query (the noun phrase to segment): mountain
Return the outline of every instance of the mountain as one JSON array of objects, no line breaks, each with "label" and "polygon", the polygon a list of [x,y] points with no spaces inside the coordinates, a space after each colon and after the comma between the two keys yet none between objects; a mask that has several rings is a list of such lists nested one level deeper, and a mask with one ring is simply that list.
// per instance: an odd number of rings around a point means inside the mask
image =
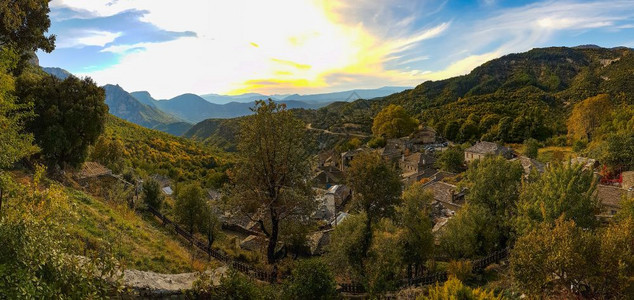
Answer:
[{"label": "mountain", "polygon": [[140,102],[144,104],[152,107],[156,107],[155,103],[157,100],[153,98],[149,92],[145,91],[137,91],[139,92],[134,92],[130,93],[130,95],[137,99]]},{"label": "mountain", "polygon": [[[336,102],[315,110],[296,109],[294,114],[316,129],[326,129],[333,132],[346,132],[350,127],[370,134],[374,115],[389,104],[400,105],[424,124],[433,127],[442,135],[456,142],[474,142],[480,139],[516,143],[532,137],[556,145],[558,140],[566,140],[566,121],[574,104],[597,94],[608,94],[614,104],[634,104],[634,50],[622,47],[608,49],[590,46],[571,48],[563,47],[537,48],[527,52],[507,55],[487,62],[465,75],[438,81],[427,81],[414,88],[371,101],[359,100],[348,102]],[[185,135],[208,142],[219,135],[225,141],[235,140],[224,132],[236,132],[225,128],[228,124],[208,120],[193,126]],[[289,95],[286,99],[298,97]]]},{"label": "mountain", "polygon": [[287,96],[282,100],[294,100],[306,102],[323,102],[352,101],[360,99],[371,99],[383,97],[409,89],[412,87],[383,87],[376,89],[358,89],[346,91],[329,93],[303,95],[296,94]]},{"label": "mountain", "polygon": [[[109,107],[110,113],[118,117],[136,124],[149,128],[160,128],[169,133],[179,135],[185,132],[187,126],[181,120],[162,111],[157,108],[142,103],[117,85],[111,85],[109,84],[104,86],[106,94],[106,103]],[[171,124],[179,124],[177,125],[169,125]]]},{"label": "mountain", "polygon": [[42,67],[42,70],[47,73],[58,78],[62,80],[64,80],[68,77],[72,75],[71,73],[61,68],[55,67]]},{"label": "mountain", "polygon": [[229,95],[209,94],[201,95],[201,97],[209,102],[216,104],[226,104],[232,102],[250,103],[259,100],[264,100],[270,98],[274,100],[280,100],[281,98],[273,96],[269,96],[256,93],[245,93],[247,94],[235,95]]},{"label": "mountain", "polygon": [[[214,119],[233,118],[252,114],[250,108],[255,105],[255,100],[248,102],[232,102],[224,104],[217,104],[211,103],[200,96],[193,94],[184,94],[168,100],[155,100],[146,92],[134,92],[133,95],[142,102],[152,104],[159,109],[172,115],[189,122],[196,123],[208,119]],[[290,100],[278,101],[286,104],[288,108],[294,108],[315,109],[326,105],[326,103],[307,103],[300,101]],[[250,99],[257,96],[252,95],[245,97]]]}]

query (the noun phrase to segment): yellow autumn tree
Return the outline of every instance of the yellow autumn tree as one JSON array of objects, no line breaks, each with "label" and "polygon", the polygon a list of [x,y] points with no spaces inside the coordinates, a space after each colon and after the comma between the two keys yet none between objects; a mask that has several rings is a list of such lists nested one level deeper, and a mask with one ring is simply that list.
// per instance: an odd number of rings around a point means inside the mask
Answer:
[{"label": "yellow autumn tree", "polygon": [[567,122],[568,134],[574,140],[585,140],[590,141],[592,140],[594,131],[599,128],[603,121],[610,116],[610,113],[612,109],[612,104],[607,94],[600,94],[596,96],[588,98],[574,105],[571,115]]},{"label": "yellow autumn tree", "polygon": [[372,130],[375,136],[384,136],[388,138],[399,138],[410,134],[418,127],[418,120],[408,115],[408,114],[402,106],[391,104],[379,112],[374,118]]}]

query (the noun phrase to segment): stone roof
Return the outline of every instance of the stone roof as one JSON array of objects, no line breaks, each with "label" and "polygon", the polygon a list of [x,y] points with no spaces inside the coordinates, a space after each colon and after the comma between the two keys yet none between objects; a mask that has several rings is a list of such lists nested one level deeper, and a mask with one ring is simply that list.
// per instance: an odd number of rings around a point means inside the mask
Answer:
[{"label": "stone roof", "polygon": [[424,188],[430,190],[433,194],[435,200],[442,202],[448,203],[452,203],[452,195],[457,193],[458,188],[454,185],[439,181],[435,181],[424,184]]},{"label": "stone roof", "polygon": [[85,162],[82,167],[74,176],[78,179],[85,179],[92,178],[109,175],[112,175],[112,171],[104,166],[96,162]]},{"label": "stone roof", "polygon": [[627,194],[627,191],[618,187],[606,185],[598,185],[596,193],[602,205],[611,207],[620,208],[620,204],[623,199]]},{"label": "stone roof", "polygon": [[543,173],[545,169],[545,164],[544,164],[540,162],[535,159],[530,158],[526,156],[519,156],[517,159],[521,164],[524,169],[525,173],[530,173],[533,169],[540,173]]},{"label": "stone roof", "polygon": [[499,155],[506,155],[511,152],[510,149],[492,142],[481,141],[476,143],[475,145],[466,149],[465,152],[469,152],[474,153],[486,155],[488,154]]},{"label": "stone roof", "polygon": [[171,196],[173,193],[173,191],[171,187],[169,186],[165,187],[164,187],[161,189],[163,193],[169,196]]},{"label": "stone roof", "polygon": [[571,157],[570,162],[572,165],[579,164],[583,165],[583,169],[586,170],[592,170],[596,169],[599,165],[599,162],[595,159],[583,157],[575,157],[577,158],[572,158]]}]

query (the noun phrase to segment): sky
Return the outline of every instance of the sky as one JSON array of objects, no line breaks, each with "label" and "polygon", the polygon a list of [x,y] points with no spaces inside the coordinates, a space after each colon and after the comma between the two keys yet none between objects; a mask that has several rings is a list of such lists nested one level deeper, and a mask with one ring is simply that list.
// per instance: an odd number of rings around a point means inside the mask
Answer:
[{"label": "sky", "polygon": [[208,94],[237,94],[255,92],[265,94],[308,94],[387,86],[415,86],[427,80],[439,80],[465,74],[486,61],[511,53],[524,52],[536,47],[567,46],[594,44],[605,47],[634,47],[634,0],[562,1],[442,0],[142,0],[52,0],[49,32],[57,36],[56,49],[51,53],[38,52],[41,66],[63,68],[79,76],[90,76],[100,84],[118,84],[128,91],[148,90],[156,99],[170,98],[185,93]]}]

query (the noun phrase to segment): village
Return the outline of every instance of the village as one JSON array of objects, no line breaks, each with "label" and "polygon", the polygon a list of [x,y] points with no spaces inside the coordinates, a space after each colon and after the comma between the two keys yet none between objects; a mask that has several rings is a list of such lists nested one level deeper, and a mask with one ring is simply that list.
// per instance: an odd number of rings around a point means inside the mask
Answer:
[{"label": "village", "polygon": [[[295,251],[304,256],[316,256],[324,254],[330,242],[330,235],[337,226],[343,223],[352,212],[351,203],[356,193],[346,183],[346,171],[352,161],[358,154],[372,152],[377,153],[385,160],[395,165],[399,171],[403,189],[413,184],[421,184],[423,188],[433,194],[433,202],[430,216],[433,221],[432,232],[437,236],[450,219],[458,212],[465,203],[465,195],[470,191],[461,184],[461,174],[441,170],[436,163],[438,155],[454,144],[437,134],[432,128],[422,126],[408,137],[387,139],[384,147],[372,148],[365,146],[340,153],[333,149],[324,150],[313,157],[313,171],[312,184],[317,208],[309,217],[318,224],[318,230],[311,232],[306,238],[307,244]],[[224,231],[239,238],[238,245],[242,249],[259,253],[265,253],[268,242],[259,225],[254,219],[241,215],[237,215],[223,209],[223,191],[207,188],[204,195],[215,210]],[[602,180],[600,173],[601,165],[596,159],[581,157],[574,157],[569,160],[570,165],[578,164],[583,165],[583,170],[591,170],[599,183],[596,189],[596,194],[602,205],[602,212],[596,217],[607,221],[618,213],[623,199],[634,196],[634,171],[623,172],[616,180]],[[128,180],[96,162],[86,162],[81,169],[75,174],[75,178],[86,188],[90,187],[105,191],[112,190],[114,183],[121,183],[135,191],[127,194],[132,207],[142,192],[140,180]],[[500,156],[508,160],[521,164],[526,178],[533,172],[543,173],[547,165],[533,158],[528,157],[508,147],[492,142],[480,141],[464,150],[464,167],[468,168],[471,163],[487,156]],[[170,178],[155,173],[150,178],[159,183],[161,192],[165,197],[170,198],[174,193],[174,184]],[[281,242],[278,248],[278,254],[285,255],[287,250]]]}]

